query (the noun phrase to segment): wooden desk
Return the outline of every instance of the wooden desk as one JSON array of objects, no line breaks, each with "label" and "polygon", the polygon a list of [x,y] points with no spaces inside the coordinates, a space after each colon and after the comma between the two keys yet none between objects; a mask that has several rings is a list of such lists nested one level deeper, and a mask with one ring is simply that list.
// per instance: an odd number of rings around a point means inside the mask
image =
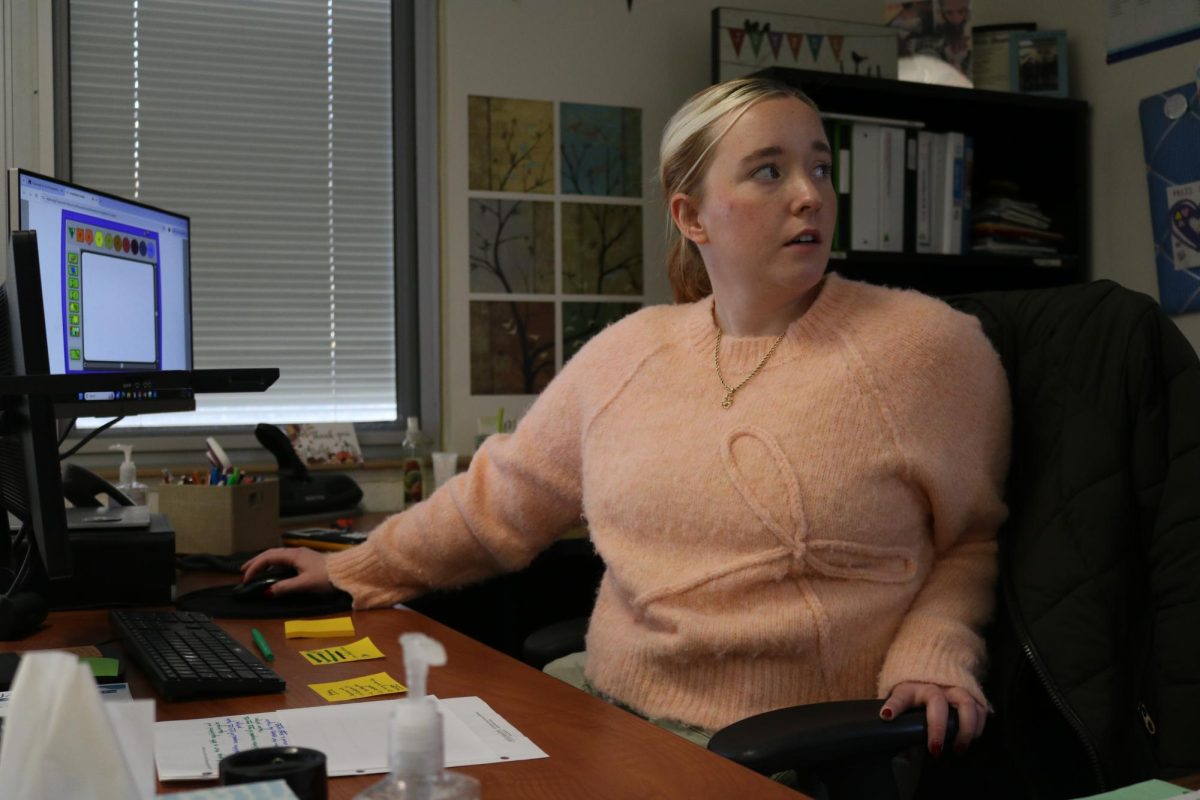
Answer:
[{"label": "wooden desk", "polygon": [[[550,755],[547,759],[461,768],[481,781],[483,794],[489,800],[530,800],[654,798],[798,798],[796,793],[470,639],[414,611],[389,609],[352,613],[357,636],[370,636],[386,655],[388,672],[402,680],[403,670],[397,635],[409,631],[421,631],[442,642],[448,653],[448,666],[430,670],[429,691],[441,697],[479,696]],[[313,682],[344,679],[381,670],[380,661],[312,667],[297,652],[314,646],[314,640],[285,640],[282,620],[218,620],[233,637],[255,653],[249,630],[257,626],[277,657],[271,666],[289,682],[284,694],[157,703],[157,720],[188,719],[318,705],[323,703],[306,685]],[[0,643],[0,651],[96,644],[112,639],[105,611],[53,612],[42,630],[25,641]],[[329,798],[351,798],[381,775],[329,779]],[[134,664],[127,665],[127,678],[134,698],[154,697],[154,692]],[[158,786],[161,793],[213,784],[177,782]],[[349,642],[340,640],[320,640],[321,644]]]}]

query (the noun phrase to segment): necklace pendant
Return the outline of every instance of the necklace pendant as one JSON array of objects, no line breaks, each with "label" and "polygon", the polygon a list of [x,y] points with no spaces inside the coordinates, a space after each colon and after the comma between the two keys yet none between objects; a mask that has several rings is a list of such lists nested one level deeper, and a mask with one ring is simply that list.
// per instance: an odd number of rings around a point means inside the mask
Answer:
[{"label": "necklace pendant", "polygon": [[728,390],[721,404],[722,408],[727,409],[731,407],[733,400],[734,394],[734,390]]}]

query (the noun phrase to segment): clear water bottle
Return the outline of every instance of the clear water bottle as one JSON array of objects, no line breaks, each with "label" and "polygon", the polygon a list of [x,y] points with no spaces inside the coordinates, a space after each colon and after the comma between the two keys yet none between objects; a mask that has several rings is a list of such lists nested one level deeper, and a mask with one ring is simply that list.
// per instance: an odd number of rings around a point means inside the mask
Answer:
[{"label": "clear water bottle", "polygon": [[407,419],[407,430],[402,446],[402,465],[404,500],[404,507],[409,508],[426,498],[433,490],[432,473],[431,448],[428,439],[419,428],[419,418],[410,415]]}]

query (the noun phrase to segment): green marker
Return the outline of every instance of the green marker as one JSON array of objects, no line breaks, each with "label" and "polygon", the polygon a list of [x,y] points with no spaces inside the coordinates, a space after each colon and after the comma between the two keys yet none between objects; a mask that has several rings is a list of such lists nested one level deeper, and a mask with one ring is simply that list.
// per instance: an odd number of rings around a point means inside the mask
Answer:
[{"label": "green marker", "polygon": [[274,656],[264,638],[257,628],[253,628],[251,632],[253,641],[267,661],[274,661]]}]

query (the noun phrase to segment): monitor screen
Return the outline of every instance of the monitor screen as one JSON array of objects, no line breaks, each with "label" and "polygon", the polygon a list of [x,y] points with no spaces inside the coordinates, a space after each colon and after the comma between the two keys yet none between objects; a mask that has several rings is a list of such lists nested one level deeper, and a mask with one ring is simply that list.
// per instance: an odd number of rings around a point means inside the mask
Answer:
[{"label": "monitor screen", "polygon": [[[189,221],[188,217],[24,170],[12,169],[9,176],[10,230],[36,230],[41,271],[43,315],[49,363],[49,375],[192,370]],[[79,392],[70,397],[54,396],[58,416],[96,416],[194,409],[191,389],[142,391],[135,389]]]}]

